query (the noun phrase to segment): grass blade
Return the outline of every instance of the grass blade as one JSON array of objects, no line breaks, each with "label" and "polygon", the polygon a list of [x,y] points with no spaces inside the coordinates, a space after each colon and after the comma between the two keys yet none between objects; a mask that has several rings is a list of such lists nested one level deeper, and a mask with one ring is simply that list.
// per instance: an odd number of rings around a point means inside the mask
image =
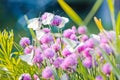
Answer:
[{"label": "grass blade", "polygon": [[79,25],[83,25],[83,19],[82,21],[81,17],[79,17],[75,11],[63,0],[58,0],[58,2],[62,8],[67,14],[75,23]]},{"label": "grass blade", "polygon": [[104,0],[97,0],[92,8],[87,16],[84,21],[86,25],[88,24],[91,19],[92,19],[94,15],[101,5],[103,1]]}]

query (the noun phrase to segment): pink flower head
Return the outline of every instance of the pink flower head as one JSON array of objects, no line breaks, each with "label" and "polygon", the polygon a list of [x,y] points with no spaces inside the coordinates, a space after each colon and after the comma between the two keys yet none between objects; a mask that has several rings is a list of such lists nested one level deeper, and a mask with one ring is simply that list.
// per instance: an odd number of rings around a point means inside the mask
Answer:
[{"label": "pink flower head", "polygon": [[42,50],[44,50],[48,48],[48,45],[46,44],[42,44],[41,46]]},{"label": "pink flower head", "polygon": [[96,55],[99,57],[103,56],[102,55],[102,53],[99,47],[95,48]]},{"label": "pink flower head", "polygon": [[81,34],[86,34],[87,30],[87,28],[83,26],[80,26],[78,29],[78,33]]},{"label": "pink flower head", "polygon": [[84,48],[83,55],[85,57],[91,57],[91,53],[89,53],[93,50],[90,48],[86,48],[85,50]]},{"label": "pink flower head", "polygon": [[82,45],[77,48],[77,49],[80,54],[83,50],[84,51],[85,48],[87,48],[83,45]]},{"label": "pink flower head", "polygon": [[42,54],[35,54],[34,59],[33,57],[33,62],[36,63],[41,63],[43,60],[42,56],[40,55]]},{"label": "pink flower head", "polygon": [[93,48],[95,44],[94,45],[94,40],[95,39],[92,38],[88,39],[85,43],[86,46],[90,48]]},{"label": "pink flower head", "polygon": [[22,74],[19,78],[19,80],[32,80],[30,75],[25,73],[26,74]]},{"label": "pink flower head", "polygon": [[104,79],[100,76],[98,76],[94,79],[97,80],[102,80]]},{"label": "pink flower head", "polygon": [[60,44],[55,43],[55,44],[52,45],[52,47],[55,51],[56,52],[60,50]]},{"label": "pink flower head", "polygon": [[50,29],[48,28],[43,28],[43,30],[45,33],[49,33],[50,31]]},{"label": "pink flower head", "polygon": [[108,38],[107,40],[106,36],[102,33],[99,34],[100,38],[100,42],[103,43],[108,43]]},{"label": "pink flower head", "polygon": [[100,43],[100,47],[108,54],[112,54],[113,52],[112,48],[107,44],[106,43],[102,43],[101,45]]},{"label": "pink flower head", "polygon": [[59,26],[60,25],[62,21],[62,17],[61,17],[57,15],[55,15],[51,23],[52,26]]},{"label": "pink flower head", "polygon": [[42,76],[43,78],[48,79],[52,77],[53,75],[53,71],[50,67],[46,67],[42,72]]},{"label": "pink flower head", "polygon": [[84,62],[82,62],[85,67],[87,68],[91,68],[92,66],[92,58],[91,57],[87,57],[82,61]]},{"label": "pink flower head", "polygon": [[57,44],[59,44],[63,41],[59,38],[57,38],[56,41]]},{"label": "pink flower head", "polygon": [[77,65],[77,55],[73,53],[74,54],[72,54],[65,58],[61,65],[61,68],[65,70],[70,68],[74,68],[72,67]]},{"label": "pink flower head", "polygon": [[104,64],[102,68],[102,72],[107,75],[110,75],[112,68],[110,64],[109,63],[105,63],[107,64]]},{"label": "pink flower head", "polygon": [[22,47],[26,47],[26,46],[30,45],[30,41],[29,38],[25,37],[23,37],[22,39],[21,37],[20,44]]},{"label": "pink flower head", "polygon": [[45,34],[41,39],[40,41],[43,45],[45,43],[46,44],[51,42],[52,40],[53,42],[53,38],[51,34],[49,33]]},{"label": "pink flower head", "polygon": [[73,30],[69,29],[68,29],[63,32],[63,36],[67,38],[71,38],[69,37],[74,33]]},{"label": "pink flower head", "polygon": [[35,48],[35,54],[41,54],[41,52],[40,48]]},{"label": "pink flower head", "polygon": [[63,62],[63,58],[59,57],[58,58],[57,57],[53,63],[53,65],[57,68],[59,68],[62,62]]},{"label": "pink flower head", "polygon": [[53,58],[55,54],[54,50],[50,49],[52,48],[48,48],[44,51],[44,55],[48,58]]},{"label": "pink flower head", "polygon": [[31,52],[34,48],[31,44],[30,46],[25,47],[24,52],[26,54],[30,54]]},{"label": "pink flower head", "polygon": [[33,78],[34,76],[34,80],[40,80],[38,76],[35,74],[34,74]]},{"label": "pink flower head", "polygon": [[65,58],[66,57],[72,53],[66,48],[64,48],[62,52],[62,54]]},{"label": "pink flower head", "polygon": [[74,34],[73,33],[70,37],[71,40],[77,40],[77,36]]},{"label": "pink flower head", "polygon": [[88,40],[90,38],[86,35],[83,35],[80,40],[84,42]]},{"label": "pink flower head", "polygon": [[72,26],[73,33],[76,34],[77,32],[77,30],[75,26]]},{"label": "pink flower head", "polygon": [[108,35],[108,39],[111,41],[114,41],[116,39],[116,35],[115,31],[109,31],[107,37]]}]

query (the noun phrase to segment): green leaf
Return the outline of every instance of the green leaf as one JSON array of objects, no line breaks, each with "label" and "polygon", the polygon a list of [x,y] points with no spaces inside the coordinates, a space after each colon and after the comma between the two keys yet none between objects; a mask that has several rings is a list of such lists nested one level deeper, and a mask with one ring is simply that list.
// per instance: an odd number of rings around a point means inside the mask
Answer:
[{"label": "green leaf", "polygon": [[114,75],[115,73],[118,78],[119,79],[120,79],[120,75],[119,77],[120,73],[120,72],[116,66],[114,64],[112,60],[111,62],[111,60],[107,53],[99,47],[101,49],[102,53],[103,56],[106,61],[109,62],[112,67],[114,73]]},{"label": "green leaf", "polygon": [[53,68],[53,74],[55,78],[55,80],[60,80],[60,79],[55,68],[53,66],[52,70]]},{"label": "green leaf", "polygon": [[67,13],[67,14],[75,23],[79,25],[83,25],[84,24],[82,18],[81,20],[81,16],[80,18],[75,11],[63,0],[58,0],[58,2],[63,10]]},{"label": "green leaf", "polygon": [[114,31],[115,29],[115,19],[114,8],[115,10],[114,5],[114,0],[107,0],[108,6],[111,14],[111,18]]},{"label": "green leaf", "polygon": [[120,10],[117,17],[116,26],[116,48],[119,54],[120,54]]},{"label": "green leaf", "polygon": [[101,5],[103,1],[104,0],[97,0],[95,3],[87,16],[84,21],[86,25],[88,24],[91,19],[92,19],[94,15]]}]

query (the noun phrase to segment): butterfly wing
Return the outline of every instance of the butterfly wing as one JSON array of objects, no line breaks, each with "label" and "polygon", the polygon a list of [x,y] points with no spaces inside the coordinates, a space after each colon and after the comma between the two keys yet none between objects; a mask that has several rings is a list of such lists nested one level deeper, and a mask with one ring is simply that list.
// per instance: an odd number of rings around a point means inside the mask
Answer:
[{"label": "butterfly wing", "polygon": [[72,52],[74,52],[75,47],[79,44],[78,43],[72,40],[65,38],[63,38],[63,41],[68,45],[66,47]]},{"label": "butterfly wing", "polygon": [[26,62],[27,64],[32,65],[33,65],[33,61],[32,63],[33,59],[33,54],[34,56],[33,50],[30,54],[22,55],[21,54],[20,59]]},{"label": "butterfly wing", "polygon": [[40,23],[39,18],[34,18],[29,20],[28,28],[32,28],[34,30],[39,30],[41,27],[41,23],[40,25],[41,21]]},{"label": "butterfly wing", "polygon": [[41,30],[36,30],[36,36],[39,41],[45,33]]}]

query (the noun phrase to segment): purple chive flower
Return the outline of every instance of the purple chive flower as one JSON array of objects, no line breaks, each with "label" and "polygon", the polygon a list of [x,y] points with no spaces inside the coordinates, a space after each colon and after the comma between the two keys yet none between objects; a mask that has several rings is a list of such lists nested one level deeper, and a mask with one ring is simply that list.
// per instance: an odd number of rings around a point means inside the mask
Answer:
[{"label": "purple chive flower", "polygon": [[25,46],[30,45],[30,41],[29,38],[25,37],[21,38],[21,39],[19,44],[23,47],[27,47]]},{"label": "purple chive flower", "polygon": [[98,76],[94,79],[97,80],[102,80],[104,79],[100,76]]},{"label": "purple chive flower", "polygon": [[60,44],[55,43],[55,44],[52,45],[52,47],[54,50],[56,52],[60,50]]},{"label": "purple chive flower", "polygon": [[56,59],[53,63],[53,65],[57,68],[59,68],[62,62],[63,62],[63,58],[59,57],[57,58]]},{"label": "purple chive flower", "polygon": [[44,55],[48,58],[53,58],[54,54],[55,54],[54,50],[50,49],[52,48],[48,48],[44,51]]},{"label": "purple chive flower", "polygon": [[78,33],[81,34],[86,34],[87,30],[86,27],[82,26],[81,25],[78,29]]},{"label": "purple chive flower", "polygon": [[108,34],[108,38],[110,41],[114,41],[116,39],[116,35],[115,31],[109,31]]},{"label": "purple chive flower", "polygon": [[35,54],[34,59],[33,57],[33,62],[36,63],[41,63],[43,60],[42,56],[40,55],[42,54]]},{"label": "purple chive flower", "polygon": [[85,43],[86,46],[90,48],[93,48],[95,44],[94,43],[94,39],[90,38],[91,39],[88,39]]},{"label": "purple chive flower", "polygon": [[33,75],[34,79],[35,80],[40,80],[39,77],[35,74]]},{"label": "purple chive flower", "polygon": [[53,75],[53,71],[50,67],[46,67],[42,72],[42,76],[43,78],[48,79],[52,77]]},{"label": "purple chive flower", "polygon": [[76,34],[77,32],[77,30],[75,26],[72,26],[73,33]]},{"label": "purple chive flower", "polygon": [[107,40],[106,36],[102,33],[99,34],[100,38],[100,42],[103,43],[108,43],[108,38]]},{"label": "purple chive flower", "polygon": [[61,65],[59,66],[63,69],[66,70],[67,69],[72,68],[77,65],[77,55],[73,53],[74,54],[72,54],[65,58]]},{"label": "purple chive flower", "polygon": [[85,48],[87,48],[83,45],[82,45],[77,48],[77,49],[80,54],[83,50],[84,51]]},{"label": "purple chive flower", "polygon": [[48,28],[43,28],[43,30],[45,33],[49,33],[50,31],[50,29]]},{"label": "purple chive flower", "polygon": [[102,53],[99,47],[97,47],[96,49],[95,47],[95,52],[98,57],[101,57],[102,55]]},{"label": "purple chive flower", "polygon": [[64,48],[62,52],[62,54],[65,58],[66,57],[72,53],[66,48]]},{"label": "purple chive flower", "polygon": [[43,44],[45,43],[46,44],[51,42],[52,40],[53,42],[53,38],[51,34],[48,33],[46,34],[41,38],[40,42]]},{"label": "purple chive flower", "polygon": [[86,35],[83,35],[80,40],[84,42],[88,40],[90,38]]},{"label": "purple chive flower", "polygon": [[36,48],[35,50],[35,54],[41,54],[41,52],[40,48]]},{"label": "purple chive flower", "polygon": [[110,75],[112,68],[110,64],[109,63],[105,63],[107,64],[104,64],[102,68],[102,72],[107,75]]},{"label": "purple chive flower", "polygon": [[112,48],[107,44],[105,43],[101,43],[100,46],[107,54],[112,54],[113,52]]},{"label": "purple chive flower", "polygon": [[25,54],[30,54],[34,47],[31,45],[26,47],[25,46],[24,53]]},{"label": "purple chive flower", "polygon": [[90,48],[86,48],[85,50],[84,48],[83,55],[85,57],[91,57],[91,53],[89,53],[93,50]]},{"label": "purple chive flower", "polygon": [[73,33],[70,37],[70,39],[75,40],[77,40],[77,36],[74,34]]},{"label": "purple chive flower", "polygon": [[91,57],[87,57],[83,60],[82,64],[87,68],[91,68],[92,66],[92,58]]},{"label": "purple chive flower", "polygon": [[63,32],[63,36],[67,38],[71,38],[69,37],[74,33],[73,30],[69,29],[68,29]]},{"label": "purple chive flower", "polygon": [[44,50],[48,48],[48,45],[46,44],[42,44],[41,46],[42,50]]},{"label": "purple chive flower", "polygon": [[54,17],[51,23],[52,26],[59,26],[60,25],[62,21],[62,17],[61,17],[57,15],[55,16]]},{"label": "purple chive flower", "polygon": [[56,41],[57,44],[60,44],[62,42],[60,38],[57,38]]},{"label": "purple chive flower", "polygon": [[19,80],[32,80],[30,75],[28,74],[22,74],[19,78]]}]

